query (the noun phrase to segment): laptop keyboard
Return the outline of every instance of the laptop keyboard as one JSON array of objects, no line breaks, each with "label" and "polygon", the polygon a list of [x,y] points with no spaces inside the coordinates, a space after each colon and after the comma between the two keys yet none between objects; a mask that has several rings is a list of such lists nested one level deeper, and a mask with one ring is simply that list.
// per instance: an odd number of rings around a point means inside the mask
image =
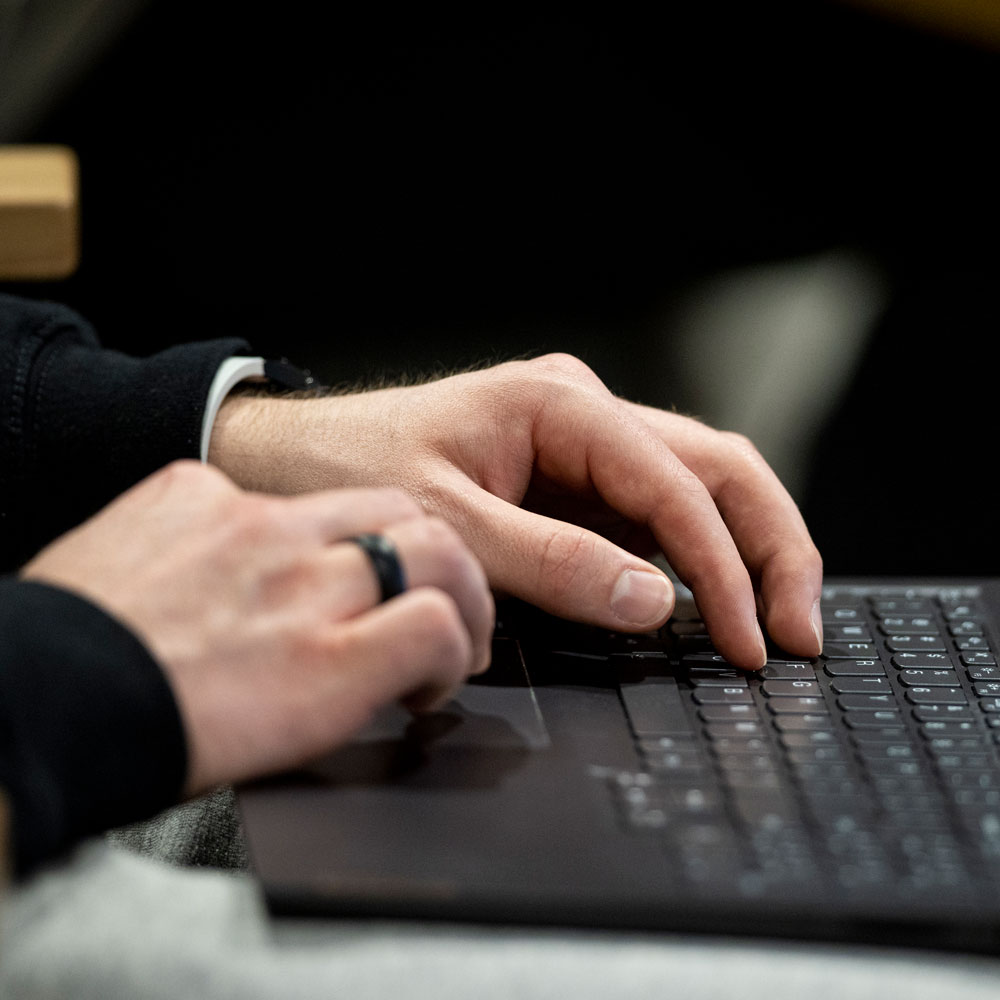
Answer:
[{"label": "laptop keyboard", "polygon": [[679,881],[754,897],[783,889],[793,893],[845,890],[856,896],[957,898],[994,897],[1000,886],[1000,671],[975,587],[949,588],[828,587],[823,596],[824,656],[809,662],[776,651],[760,674],[732,669],[716,654],[691,602],[681,607],[661,636],[617,637],[611,659],[636,748],[634,769],[594,769],[594,775],[607,783],[620,824],[632,837],[655,838],[667,852]]}]

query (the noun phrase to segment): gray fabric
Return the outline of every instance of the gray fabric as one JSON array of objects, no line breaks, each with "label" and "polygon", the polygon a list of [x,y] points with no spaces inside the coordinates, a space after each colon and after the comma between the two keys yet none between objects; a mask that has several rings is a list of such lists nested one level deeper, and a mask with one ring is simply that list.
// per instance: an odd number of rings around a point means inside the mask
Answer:
[{"label": "gray fabric", "polygon": [[880,1000],[902,996],[910,1000],[996,1000],[1000,961],[975,957],[718,939],[382,922],[270,921],[250,875],[173,867],[100,844],[86,845],[70,862],[46,872],[8,896],[3,913],[0,964],[0,996],[17,1000],[89,1000],[207,998],[392,998],[453,1000],[587,1000],[600,997],[768,1000]]},{"label": "gray fabric", "polygon": [[245,871],[249,869],[249,862],[235,803],[235,795],[232,787],[223,787],[208,795],[173,808],[149,820],[110,832],[107,837],[115,846],[172,864],[184,866],[200,866]]}]

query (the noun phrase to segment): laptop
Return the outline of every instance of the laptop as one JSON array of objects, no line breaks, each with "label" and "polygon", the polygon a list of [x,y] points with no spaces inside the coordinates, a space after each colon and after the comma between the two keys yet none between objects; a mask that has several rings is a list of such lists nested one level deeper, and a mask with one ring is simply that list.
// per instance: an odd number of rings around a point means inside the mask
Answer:
[{"label": "laptop", "polygon": [[420,718],[390,706],[353,742],[301,771],[241,788],[239,801],[250,857],[274,914],[389,917],[766,936],[1000,952],[1000,665],[1000,580],[841,580],[828,580],[823,593],[824,655],[813,661],[792,657],[775,648],[759,675],[733,670],[713,649],[690,595],[681,589],[674,617],[658,633],[631,637],[567,623],[516,603],[500,606],[491,670],[467,684],[444,710]]}]

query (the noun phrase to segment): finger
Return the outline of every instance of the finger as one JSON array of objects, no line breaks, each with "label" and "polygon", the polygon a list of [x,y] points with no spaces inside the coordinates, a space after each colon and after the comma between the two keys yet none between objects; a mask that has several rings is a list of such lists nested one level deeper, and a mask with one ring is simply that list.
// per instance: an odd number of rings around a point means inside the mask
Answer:
[{"label": "finger", "polygon": [[484,569],[453,528],[438,518],[421,517],[389,525],[383,534],[396,544],[409,588],[434,587],[444,592],[455,602],[473,644],[473,672],[479,673],[486,670],[490,661],[492,635],[495,622],[495,608]]},{"label": "finger", "polygon": [[473,646],[463,619],[454,602],[443,592],[434,588],[417,588],[346,623],[336,643],[336,668],[354,684],[352,695],[360,700],[366,717],[383,705],[400,699],[417,710],[427,710],[445,703],[470,674],[474,666]]},{"label": "finger", "polygon": [[822,581],[822,561],[796,505],[775,474],[749,441],[739,435],[720,433],[696,421],[636,407],[650,424],[667,436],[672,450],[702,481],[718,507],[752,576],[758,583],[764,617],[769,633],[781,646],[800,655],[817,656],[822,649],[822,628],[819,610]]},{"label": "finger", "polygon": [[[482,567],[451,527],[439,519],[422,516],[389,524],[381,533],[395,548],[408,589],[435,587],[448,595],[458,608],[473,643],[473,670],[479,674],[489,666],[495,611],[486,575]],[[309,564],[296,570],[296,584],[303,592],[324,593],[332,622],[351,618],[370,610],[382,602],[381,584],[369,557],[356,542],[346,541],[317,549]],[[282,584],[288,586],[290,582],[282,577]]]},{"label": "finger", "polygon": [[590,398],[561,392],[545,408],[536,428],[537,466],[545,476],[578,489],[591,484],[608,505],[632,521],[649,526],[679,576],[694,592],[699,610],[720,653],[737,666],[752,668],[761,666],[766,658],[751,581],[738,549],[712,497],[700,481],[646,424],[610,395],[591,394]]},{"label": "finger", "polygon": [[[391,524],[381,533],[395,545],[408,588],[433,587],[443,591],[455,602],[473,644],[473,672],[481,672],[488,668],[495,611],[485,572],[454,530],[437,518],[420,517]],[[330,547],[322,558],[328,566],[332,603],[338,617],[354,616],[372,608],[381,602],[381,588],[369,558],[357,544],[346,542]]]},{"label": "finger", "polygon": [[269,497],[268,501],[291,511],[293,516],[287,518],[288,523],[296,524],[301,530],[321,543],[333,543],[362,533],[377,533],[390,524],[424,516],[424,512],[414,499],[401,490],[379,488],[375,489],[342,489],[309,493],[291,497]]},{"label": "finger", "polygon": [[191,671],[173,678],[188,735],[189,765],[186,794],[198,794],[218,784],[235,782],[299,766],[345,742],[366,724],[379,707],[400,699],[419,711],[443,705],[466,678],[472,663],[472,644],[455,604],[440,590],[419,588],[347,621],[308,631],[270,658],[266,669],[239,670],[230,684],[222,687],[204,671]]},{"label": "finger", "polygon": [[646,631],[662,626],[673,608],[674,590],[668,578],[654,566],[582,527],[521,509],[485,492],[477,503],[464,512],[465,530],[484,566],[493,588],[520,598],[561,617],[617,630]]}]

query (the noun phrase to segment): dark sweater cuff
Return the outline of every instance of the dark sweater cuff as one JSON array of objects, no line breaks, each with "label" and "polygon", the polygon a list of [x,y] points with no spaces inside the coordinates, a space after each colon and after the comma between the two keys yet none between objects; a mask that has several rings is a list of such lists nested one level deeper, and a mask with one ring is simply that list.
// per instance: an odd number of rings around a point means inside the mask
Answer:
[{"label": "dark sweater cuff", "polygon": [[0,358],[0,458],[3,462],[0,515],[6,522],[1,568],[11,569],[23,563],[45,543],[89,517],[110,500],[152,472],[177,458],[200,458],[201,425],[212,380],[225,358],[251,351],[245,340],[226,338],[178,346],[141,359],[101,348],[91,327],[72,310],[50,303],[31,302],[0,295],[0,323],[12,350]]},{"label": "dark sweater cuff", "polygon": [[7,789],[12,815],[15,870],[22,875],[86,835],[149,817],[179,800],[188,764],[181,715],[164,674],[146,649],[132,633],[94,605],[72,593],[41,584],[0,578],[0,784]]}]

